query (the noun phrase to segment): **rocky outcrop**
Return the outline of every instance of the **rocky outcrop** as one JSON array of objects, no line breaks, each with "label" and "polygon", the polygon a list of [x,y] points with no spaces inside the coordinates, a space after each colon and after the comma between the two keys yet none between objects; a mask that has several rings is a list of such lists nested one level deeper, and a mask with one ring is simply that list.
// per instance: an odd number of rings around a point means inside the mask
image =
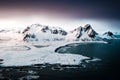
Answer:
[{"label": "rocky outcrop", "polygon": [[83,28],[85,33],[86,31],[88,35],[88,36],[92,38],[94,38],[98,33],[92,29],[91,25],[90,24],[86,24]]},{"label": "rocky outcrop", "polygon": [[106,31],[103,35],[111,36],[112,38],[113,34],[113,33],[109,31],[107,33]]}]

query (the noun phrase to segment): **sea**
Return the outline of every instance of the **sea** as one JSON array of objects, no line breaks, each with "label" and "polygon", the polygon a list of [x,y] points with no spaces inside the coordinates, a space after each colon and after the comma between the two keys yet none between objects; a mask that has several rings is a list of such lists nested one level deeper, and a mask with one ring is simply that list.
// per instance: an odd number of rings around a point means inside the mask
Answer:
[{"label": "sea", "polygon": [[[83,64],[85,67],[85,71],[82,71],[82,75],[82,76],[78,78],[85,80],[83,79],[93,80],[91,79],[98,80],[114,80],[119,77],[120,71],[120,39],[112,39],[108,40],[106,39],[104,40],[108,42],[109,43],[75,43],[69,44],[59,48],[58,50],[57,48],[57,52],[61,53],[62,54],[68,53],[73,54],[78,54],[89,57],[91,58],[87,60],[83,60]],[[92,59],[96,59],[94,58],[101,59],[97,61],[93,61],[92,63]],[[77,73],[79,74],[75,74],[79,76],[81,75],[81,74]]]}]

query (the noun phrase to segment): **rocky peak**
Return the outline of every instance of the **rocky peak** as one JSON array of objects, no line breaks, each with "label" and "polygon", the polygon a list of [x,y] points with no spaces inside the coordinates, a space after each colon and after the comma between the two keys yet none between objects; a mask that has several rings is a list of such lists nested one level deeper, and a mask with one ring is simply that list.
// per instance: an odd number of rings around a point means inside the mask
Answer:
[{"label": "rocky peak", "polygon": [[83,27],[85,32],[87,32],[88,36],[92,38],[94,38],[98,33],[93,29],[92,28],[90,24],[87,24]]},{"label": "rocky peak", "polygon": [[109,37],[113,38],[114,36],[114,34],[110,31],[106,32],[102,35],[110,36]]},{"label": "rocky peak", "polygon": [[86,24],[83,28],[85,32],[91,28],[91,25],[90,24]]},{"label": "rocky peak", "polygon": [[[25,29],[24,30],[22,33],[24,34],[24,36],[23,40],[25,41],[26,39],[30,39],[30,38],[34,39],[41,35],[42,37],[42,35],[46,35],[47,37],[48,33],[50,35],[55,34],[55,36],[59,35],[63,36],[67,35],[67,32],[64,30],[58,27],[52,27],[44,25],[37,24],[33,24],[29,26]],[[38,34],[39,34],[39,35],[38,36]],[[36,37],[36,35],[37,35],[37,36]]]},{"label": "rocky peak", "polygon": [[90,40],[95,38],[97,34],[98,36],[98,34],[95,30],[94,32],[94,28],[93,30],[90,24],[86,24],[84,27],[80,26],[72,31],[71,31],[69,36],[68,36],[69,38],[71,34],[72,39],[70,38],[72,40]]},{"label": "rocky peak", "polygon": [[25,29],[24,30],[22,33],[24,34],[26,32],[32,29],[32,30],[36,30],[34,29],[39,30],[41,30],[38,32],[42,32],[45,33],[50,32],[52,34],[58,34],[63,35],[67,35],[67,32],[64,30],[58,27],[51,27],[44,25],[37,24],[33,24],[29,26]]},{"label": "rocky peak", "polygon": [[97,32],[93,30],[90,24],[87,24],[83,27],[81,27],[81,26],[74,30],[75,32],[75,30],[78,31],[79,31],[79,37],[78,38],[84,34],[87,33],[88,36],[92,38],[96,37],[94,36],[97,35]]},{"label": "rocky peak", "polygon": [[24,29],[22,33],[24,34],[26,32],[30,30],[30,27],[26,27],[28,28]]}]

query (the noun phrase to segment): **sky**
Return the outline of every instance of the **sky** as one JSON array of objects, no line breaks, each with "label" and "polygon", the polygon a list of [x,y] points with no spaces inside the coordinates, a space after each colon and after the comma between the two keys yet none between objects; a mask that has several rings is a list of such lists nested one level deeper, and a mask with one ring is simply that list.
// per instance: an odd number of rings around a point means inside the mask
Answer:
[{"label": "sky", "polygon": [[58,26],[68,31],[80,26],[84,26],[86,24],[91,24],[95,30],[99,32],[109,31],[115,31],[119,32],[120,28],[120,4],[119,0],[0,0],[0,29],[4,29],[4,28],[8,29],[17,28],[19,29],[24,28],[29,25],[38,23],[40,24],[54,26]]}]

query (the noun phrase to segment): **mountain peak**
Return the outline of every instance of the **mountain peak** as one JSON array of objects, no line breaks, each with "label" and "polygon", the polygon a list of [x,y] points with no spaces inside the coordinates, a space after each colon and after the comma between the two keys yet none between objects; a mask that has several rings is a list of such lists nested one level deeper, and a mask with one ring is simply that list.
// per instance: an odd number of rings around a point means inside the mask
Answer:
[{"label": "mountain peak", "polygon": [[104,38],[108,38],[111,39],[115,38],[114,34],[110,31],[106,32],[105,32],[102,37]]},{"label": "mountain peak", "polygon": [[[33,24],[29,26],[25,29],[24,28],[23,34],[25,35],[23,40],[27,40],[32,39],[32,40],[36,39],[34,40],[44,39],[45,38],[45,40],[50,40],[49,37],[50,39],[50,34],[52,39],[54,35],[55,36],[60,36],[58,35],[63,36],[67,35],[67,32],[61,28],[59,27],[54,27],[43,25],[37,24]],[[59,40],[59,39],[55,37],[55,38]],[[43,37],[44,35],[44,38]],[[53,40],[54,40],[55,39],[53,39]]]},{"label": "mountain peak", "polygon": [[73,38],[73,40],[83,40],[83,41],[87,39],[91,39],[95,38],[98,33],[92,29],[91,25],[90,24],[86,24],[84,27],[80,26],[72,31],[71,32],[70,34]]},{"label": "mountain peak", "polygon": [[1,38],[0,39],[8,40],[12,40],[12,39],[16,40],[31,41],[59,41],[63,40],[72,41],[91,41],[95,40],[93,41],[103,40],[104,38],[111,39],[116,38],[116,35],[114,34],[110,31],[107,32],[102,35],[98,35],[98,33],[94,30],[90,24],[86,24],[85,26],[80,26],[73,30],[69,32],[69,33],[62,29],[63,28],[58,27],[54,27],[38,24],[33,24],[28,26],[21,32],[22,31],[10,30],[0,30],[0,34]]},{"label": "mountain peak", "polygon": [[91,28],[91,25],[89,24],[87,24],[82,28],[86,29]]}]

